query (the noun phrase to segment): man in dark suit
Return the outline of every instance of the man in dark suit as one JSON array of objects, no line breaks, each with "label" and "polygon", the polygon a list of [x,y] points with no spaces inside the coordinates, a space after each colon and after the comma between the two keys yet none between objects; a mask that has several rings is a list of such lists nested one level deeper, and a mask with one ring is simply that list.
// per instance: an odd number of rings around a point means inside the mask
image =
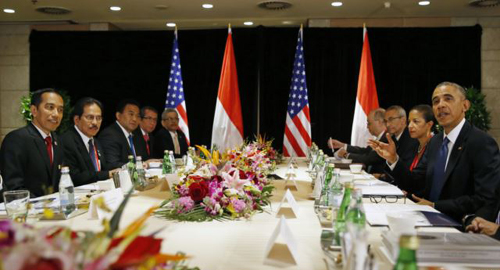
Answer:
[{"label": "man in dark suit", "polygon": [[137,146],[137,155],[142,156],[142,160],[149,160],[152,156],[152,150],[154,139],[153,132],[156,128],[158,117],[158,113],[156,109],[150,106],[143,106],[140,111],[141,120],[138,128],[133,132],[134,138],[134,142]]},{"label": "man in dark suit", "polygon": [[407,127],[407,120],[406,111],[402,107],[397,105],[393,105],[387,109],[385,113],[384,120],[387,128],[387,132],[395,142],[396,148],[397,153],[401,161],[409,167],[414,159],[414,154],[418,148],[419,144],[417,140],[410,137]]},{"label": "man in dark suit", "polygon": [[[351,159],[355,163],[361,163],[365,164],[367,172],[372,173],[383,173],[385,165],[385,160],[378,155],[371,147],[361,147],[349,145],[334,139],[329,139],[328,144],[330,148],[339,149],[335,154],[338,157]],[[373,109],[368,115],[367,120],[367,127],[371,135],[373,135],[377,140],[381,140],[387,142],[385,135],[386,131],[386,127],[384,121],[385,110],[382,108]]]},{"label": "man in dark suit", "polygon": [[63,145],[65,157],[64,164],[69,166],[72,180],[75,186],[78,186],[95,182],[99,180],[104,180],[112,177],[112,173],[119,169],[111,170],[108,166],[104,155],[102,146],[95,136],[99,131],[102,121],[102,105],[100,101],[87,97],[79,100],[75,105],[72,118],[75,125],[66,132],[62,137]]},{"label": "man in dark suit", "polygon": [[155,135],[155,141],[153,147],[153,157],[158,158],[162,158],[165,150],[170,150],[174,151],[174,155],[176,158],[180,158],[185,155],[188,149],[187,142],[186,138],[183,132],[180,130],[178,125],[179,121],[179,117],[177,113],[174,109],[166,109],[162,114],[162,119],[161,123],[163,127]]},{"label": "man in dark suit", "polygon": [[43,89],[33,92],[30,107],[33,118],[32,122],[22,128],[12,131],[5,137],[0,150],[0,170],[2,174],[4,182],[4,190],[13,190],[26,189],[30,191],[32,197],[36,197],[57,191],[60,177],[60,170],[63,160],[63,149],[61,143],[54,131],[59,127],[63,116],[64,102],[62,97],[55,89]]},{"label": "man in dark suit", "polygon": [[[465,118],[465,114],[471,103],[466,99],[465,90],[459,84],[445,82],[438,85],[433,93],[432,100],[434,115],[444,131],[436,135],[429,141],[427,150],[422,159],[421,163],[413,170],[412,175],[414,181],[425,181],[425,188],[422,195],[413,195],[414,199],[420,204],[431,206],[453,218],[458,221],[465,215],[472,213],[487,220],[493,221],[497,213],[488,205],[497,205],[498,199],[495,195],[500,183],[500,155],[497,143],[491,136],[471,125]],[[399,163],[397,155],[390,154],[395,146],[393,140],[388,137],[389,144],[385,145],[379,144],[373,147],[380,153],[385,156],[394,174],[402,174],[403,166]]]},{"label": "man in dark suit", "polygon": [[139,104],[137,101],[130,99],[120,100],[117,106],[115,115],[117,120],[116,122],[110,125],[101,132],[99,136],[99,140],[103,147],[104,155],[109,167],[114,168],[120,167],[128,162],[128,156],[130,155],[137,156],[136,149],[136,145],[134,144],[132,132],[138,127],[140,115],[139,108]]}]

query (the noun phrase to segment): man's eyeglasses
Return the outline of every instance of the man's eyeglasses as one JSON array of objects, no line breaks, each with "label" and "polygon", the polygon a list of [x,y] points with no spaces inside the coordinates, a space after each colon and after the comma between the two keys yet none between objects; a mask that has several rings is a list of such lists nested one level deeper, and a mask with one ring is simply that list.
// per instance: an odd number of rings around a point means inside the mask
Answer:
[{"label": "man's eyeglasses", "polygon": [[385,200],[386,203],[397,203],[400,198],[403,199],[403,203],[406,204],[406,197],[396,196],[370,196],[370,202],[377,204]]},{"label": "man's eyeglasses", "polygon": [[165,118],[161,120],[172,121],[179,121],[179,118]]},{"label": "man's eyeglasses", "polygon": [[391,123],[397,119],[399,119],[403,117],[404,116],[400,116],[398,117],[391,117],[387,119],[384,119],[384,122],[387,123]]},{"label": "man's eyeglasses", "polygon": [[102,116],[88,115],[82,115],[82,117],[84,117],[87,121],[91,122],[95,120],[98,122],[100,122],[104,119],[103,118]]},{"label": "man's eyeglasses", "polygon": [[141,119],[149,121],[153,121],[156,122],[157,120],[157,118],[149,117],[144,117]]}]

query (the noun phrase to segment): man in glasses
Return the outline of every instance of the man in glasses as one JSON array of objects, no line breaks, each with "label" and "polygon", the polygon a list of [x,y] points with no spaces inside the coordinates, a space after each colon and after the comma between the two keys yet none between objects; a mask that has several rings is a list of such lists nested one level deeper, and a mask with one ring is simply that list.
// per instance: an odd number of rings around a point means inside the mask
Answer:
[{"label": "man in glasses", "polygon": [[137,146],[133,139],[133,131],[138,127],[140,120],[140,116],[139,103],[132,99],[126,99],[120,101],[117,106],[115,115],[116,119],[116,122],[110,125],[101,132],[99,136],[99,139],[103,146],[105,158],[112,168],[120,167],[128,162],[128,156],[133,155],[135,157],[139,155],[136,151]]},{"label": "man in glasses", "polygon": [[163,128],[160,129],[155,135],[155,141],[153,147],[153,157],[158,158],[162,158],[165,150],[170,150],[174,151],[175,158],[180,158],[186,154],[188,147],[186,138],[183,132],[179,128],[179,117],[177,111],[174,109],[169,108],[162,112],[162,119],[161,123]]},{"label": "man in glasses", "polygon": [[401,162],[409,167],[414,159],[414,154],[419,145],[418,140],[414,139],[410,137],[409,132],[407,128],[407,122],[406,111],[402,107],[397,105],[393,105],[386,110],[384,118],[384,121],[387,128],[387,132],[391,137],[395,143],[397,153],[400,158]]},{"label": "man in glasses", "polygon": [[75,186],[83,185],[95,182],[99,180],[104,180],[112,177],[112,173],[117,170],[108,166],[101,143],[97,140],[96,136],[100,129],[102,121],[102,103],[94,98],[86,97],[77,101],[73,111],[72,118],[74,126],[67,131],[62,137],[65,157],[64,164],[70,167],[70,174]]},{"label": "man in glasses", "polygon": [[62,120],[64,108],[64,101],[58,90],[48,88],[46,89],[41,89],[32,93],[31,103],[30,107],[33,119],[30,123],[23,127],[8,133],[4,140],[0,149],[0,168],[3,178],[5,190],[14,190],[25,189],[29,190],[32,197],[36,197],[48,194],[57,191],[60,177],[60,170],[63,160],[63,151],[60,140],[55,132]]},{"label": "man in glasses", "polygon": [[152,148],[154,140],[153,134],[152,134],[156,127],[158,118],[158,113],[156,109],[150,106],[145,106],[141,108],[140,113],[141,120],[138,128],[133,132],[134,136],[134,141],[137,146],[137,152],[140,157],[141,155],[143,160],[149,160],[152,156]]}]

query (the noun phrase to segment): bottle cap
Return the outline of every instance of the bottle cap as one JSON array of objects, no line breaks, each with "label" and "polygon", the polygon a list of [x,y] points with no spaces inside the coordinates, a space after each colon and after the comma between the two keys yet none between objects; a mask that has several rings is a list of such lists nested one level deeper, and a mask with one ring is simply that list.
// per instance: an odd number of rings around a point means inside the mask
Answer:
[{"label": "bottle cap", "polygon": [[399,242],[399,244],[400,248],[404,248],[413,250],[417,250],[419,246],[419,240],[417,236],[415,235],[401,235]]},{"label": "bottle cap", "polygon": [[128,155],[128,159],[133,159],[133,155]]},{"label": "bottle cap", "polygon": [[64,165],[61,169],[61,172],[64,173],[69,173],[70,169],[69,171],[69,167],[65,166]]},{"label": "bottle cap", "polygon": [[137,156],[136,159],[138,161],[142,161],[142,157],[141,156]]},{"label": "bottle cap", "polygon": [[331,168],[335,168],[335,164],[331,163],[327,165],[329,166],[327,167]]},{"label": "bottle cap", "polygon": [[353,189],[354,188],[354,184],[351,182],[345,182],[344,185],[345,188],[349,189]]},{"label": "bottle cap", "polygon": [[173,154],[174,152],[172,150],[168,153]]},{"label": "bottle cap", "polygon": [[169,152],[169,150],[164,150],[164,153],[168,154]]}]

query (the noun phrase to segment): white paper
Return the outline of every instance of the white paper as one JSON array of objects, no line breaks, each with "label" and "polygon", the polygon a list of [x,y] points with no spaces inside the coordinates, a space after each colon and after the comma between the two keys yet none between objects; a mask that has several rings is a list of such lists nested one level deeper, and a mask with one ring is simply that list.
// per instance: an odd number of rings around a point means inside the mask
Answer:
[{"label": "white paper", "polygon": [[110,179],[108,180],[99,181],[98,180],[97,185],[99,188],[99,190],[111,190],[116,188],[112,179]]},{"label": "white paper", "polygon": [[[91,199],[89,210],[89,219],[97,219],[101,220],[105,218],[110,218],[119,206],[121,202],[122,202],[124,198],[123,193],[121,189],[115,189],[108,191],[104,192],[98,195],[94,195]],[[96,199],[101,197],[104,198],[104,202],[107,207],[111,210],[111,212],[107,212],[97,206]]]},{"label": "white paper", "polygon": [[168,185],[170,189],[170,190],[174,190],[174,186],[178,184],[180,182],[180,178],[178,174],[177,173],[174,173],[170,174],[166,174],[165,177],[167,181]]},{"label": "white paper", "polygon": [[[389,213],[413,211],[417,211],[438,212],[437,210],[431,207],[426,205],[406,204],[400,204],[396,203],[388,204],[385,203],[381,204],[364,204],[367,222],[372,226],[387,226],[388,224],[386,214]],[[418,219],[415,225],[418,226],[432,226],[425,217],[426,216],[421,215],[421,218]]]},{"label": "white paper", "polygon": [[128,193],[133,186],[132,183],[131,178],[129,174],[128,170],[120,170],[119,173],[120,183],[120,187],[122,191],[122,194],[124,194]]},{"label": "white paper", "polygon": [[282,214],[284,209],[286,212],[289,208],[292,212],[291,218],[297,218],[298,216],[299,208],[295,199],[293,195],[289,189],[288,188],[278,208],[277,212],[277,216],[286,217],[286,215]]},{"label": "white paper", "polygon": [[[265,260],[268,261],[279,262],[289,264],[297,264],[298,253],[296,241],[291,231],[288,226],[284,217],[282,217],[278,223],[269,240],[265,252]],[[269,256],[271,251],[275,245],[279,245],[284,244],[292,257],[292,261],[287,260],[287,258],[270,258]]]}]

